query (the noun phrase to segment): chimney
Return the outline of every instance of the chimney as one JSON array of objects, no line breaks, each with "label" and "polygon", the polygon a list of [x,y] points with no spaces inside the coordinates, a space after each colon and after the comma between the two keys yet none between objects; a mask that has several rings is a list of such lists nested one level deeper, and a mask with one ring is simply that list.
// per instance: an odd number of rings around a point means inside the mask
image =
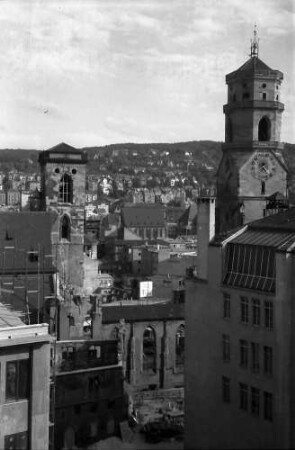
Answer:
[{"label": "chimney", "polygon": [[198,198],[197,203],[198,208],[197,219],[197,268],[198,278],[203,279],[207,279],[208,271],[208,244],[213,238],[215,234],[215,197],[209,195],[207,196],[203,196]]}]

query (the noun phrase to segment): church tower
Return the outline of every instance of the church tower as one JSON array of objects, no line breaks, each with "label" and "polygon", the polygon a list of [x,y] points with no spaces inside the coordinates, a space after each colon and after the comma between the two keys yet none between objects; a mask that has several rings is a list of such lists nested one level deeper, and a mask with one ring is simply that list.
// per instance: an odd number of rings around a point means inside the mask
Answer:
[{"label": "church tower", "polygon": [[279,192],[281,196],[287,197],[287,169],[282,154],[283,145],[280,141],[282,114],[284,106],[281,100],[281,84],[284,76],[280,71],[272,69],[259,59],[258,55],[259,45],[255,28],[251,48],[250,59],[237,70],[226,75],[226,83],[228,87],[228,94],[227,103],[223,108],[225,116],[225,142],[222,147],[223,155],[217,174],[217,192],[216,229],[217,233],[222,233],[248,222],[262,218],[266,213],[267,197]]},{"label": "church tower", "polygon": [[60,294],[64,297],[78,295],[83,287],[83,258],[84,236],[84,221],[85,199],[87,155],[83,152],[72,147],[64,143],[58,145],[39,154],[39,160],[41,171],[42,209],[48,211],[52,211],[55,218],[52,230],[53,259],[56,263],[59,276],[58,290],[61,289]]}]

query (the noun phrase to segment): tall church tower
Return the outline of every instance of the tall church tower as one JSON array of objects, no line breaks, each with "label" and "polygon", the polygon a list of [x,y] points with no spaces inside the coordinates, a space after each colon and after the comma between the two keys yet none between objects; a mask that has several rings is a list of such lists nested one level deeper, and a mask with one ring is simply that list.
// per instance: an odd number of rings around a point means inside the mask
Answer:
[{"label": "tall church tower", "polygon": [[284,107],[280,100],[283,75],[280,71],[272,69],[259,59],[258,54],[259,49],[256,29],[254,29],[254,38],[251,42],[251,50],[250,59],[238,69],[226,75],[226,83],[228,87],[228,98],[227,103],[224,107],[225,121],[225,142],[222,148],[223,154],[217,175],[217,192],[216,229],[217,233],[222,233],[242,224],[261,218],[266,214],[266,198],[277,192],[287,197],[287,169],[282,154],[283,145],[280,141],[282,114]]},{"label": "tall church tower", "polygon": [[83,257],[84,235],[84,220],[87,155],[81,151],[64,143],[62,143],[52,148],[39,154],[39,161],[41,169],[42,203],[42,209],[48,211],[52,211],[55,216],[54,223],[52,229],[53,260],[56,261],[59,277],[59,286],[60,292],[63,297],[78,294],[83,286]]}]

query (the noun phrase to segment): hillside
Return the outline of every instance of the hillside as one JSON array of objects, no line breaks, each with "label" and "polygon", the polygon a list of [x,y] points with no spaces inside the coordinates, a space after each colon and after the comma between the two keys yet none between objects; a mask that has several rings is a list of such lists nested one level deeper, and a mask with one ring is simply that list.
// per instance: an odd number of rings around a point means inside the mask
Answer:
[{"label": "hillside", "polygon": [[[102,166],[110,173],[114,173],[124,171],[132,173],[134,167],[145,169],[160,177],[167,169],[169,165],[175,170],[178,167],[183,170],[185,168],[189,169],[190,174],[195,176],[200,183],[211,184],[215,183],[215,176],[221,157],[221,142],[209,141],[203,141],[181,142],[172,144],[166,143],[134,144],[114,144],[106,146],[96,147],[85,147],[81,149],[88,154],[90,163],[88,166],[88,174],[94,174],[100,171]],[[25,172],[30,173],[39,171],[38,162],[39,150],[9,149],[0,150],[0,170],[6,172],[14,169]],[[295,202],[295,144],[290,144],[286,143],[283,154],[289,168],[289,179],[290,195],[292,202]],[[154,164],[150,163],[154,160]]]}]

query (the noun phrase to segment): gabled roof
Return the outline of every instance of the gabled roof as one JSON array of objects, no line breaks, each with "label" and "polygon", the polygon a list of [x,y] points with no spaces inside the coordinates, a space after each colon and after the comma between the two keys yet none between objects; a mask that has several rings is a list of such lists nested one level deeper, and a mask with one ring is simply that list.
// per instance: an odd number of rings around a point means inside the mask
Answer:
[{"label": "gabled roof", "polygon": [[[263,150],[258,148],[253,148],[252,150],[248,150],[244,149],[227,152],[223,154],[222,159],[217,171],[217,175],[221,169],[222,165],[226,159],[231,160],[232,164],[238,169],[242,169],[244,165],[245,165],[255,156],[256,152]],[[278,161],[279,165],[286,171],[288,171],[288,169],[281,153],[267,149],[266,151],[272,154],[274,158]]]},{"label": "gabled roof", "polygon": [[271,195],[267,197],[267,200],[274,201],[284,201],[286,200],[286,196],[281,193],[282,192],[277,191]]},{"label": "gabled roof", "polygon": [[77,149],[74,147],[67,144],[63,142],[62,142],[47,150],[47,152],[54,153],[83,153],[82,150]]},{"label": "gabled roof", "polygon": [[76,164],[85,164],[87,161],[87,155],[84,151],[75,148],[63,142],[45,151],[39,153],[39,163],[44,164],[47,162],[55,162],[59,163],[66,162],[72,162]]},{"label": "gabled roof", "polygon": [[128,207],[122,208],[122,222],[125,227],[165,227],[164,210],[162,207],[154,207],[154,208],[142,206],[143,207]]},{"label": "gabled roof", "polygon": [[24,322],[20,319],[20,317],[19,313],[18,313],[2,303],[0,303],[0,328],[14,327],[19,326],[23,326]]}]

